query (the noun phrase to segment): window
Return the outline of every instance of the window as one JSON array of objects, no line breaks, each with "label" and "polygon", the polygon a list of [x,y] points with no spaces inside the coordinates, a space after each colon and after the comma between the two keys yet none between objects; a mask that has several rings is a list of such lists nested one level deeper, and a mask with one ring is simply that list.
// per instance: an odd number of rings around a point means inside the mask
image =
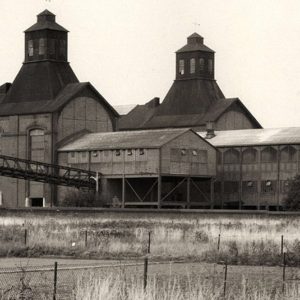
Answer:
[{"label": "window", "polygon": [[46,44],[45,46],[46,42],[47,41],[43,38],[40,38],[42,39],[39,39],[39,55],[44,55],[45,53]]},{"label": "window", "polygon": [[243,162],[245,164],[253,164],[257,162],[257,150],[255,149],[249,148],[245,150],[244,150],[242,154],[243,158],[242,156]]},{"label": "window", "polygon": [[145,153],[144,149],[139,149],[139,155],[144,155]]},{"label": "window", "polygon": [[190,59],[190,72],[191,74],[195,73],[195,58],[191,58],[193,59]]},{"label": "window", "polygon": [[262,193],[274,193],[276,189],[276,181],[266,180],[267,181],[262,181],[261,184],[261,189]]},{"label": "window", "polygon": [[71,152],[70,156],[72,157],[70,158],[75,158],[75,152]]},{"label": "window", "polygon": [[224,184],[224,193],[229,194],[231,194],[238,193],[239,189],[239,182],[235,181],[225,181]]},{"label": "window", "polygon": [[253,193],[257,192],[257,182],[255,181],[243,181],[242,186],[243,193]]},{"label": "window", "polygon": [[262,150],[261,154],[261,158],[262,162],[266,163],[275,162],[277,161],[277,150],[275,150],[275,149],[271,147],[268,147],[263,150]]},{"label": "window", "polygon": [[182,75],[184,74],[184,60],[179,60],[179,74]]},{"label": "window", "polygon": [[134,155],[133,154],[133,151],[130,149],[127,150],[127,155],[130,156]]},{"label": "window", "polygon": [[40,129],[34,129],[29,132],[30,138],[30,156],[31,160],[44,162],[45,148],[45,140],[44,131]]},{"label": "window", "polygon": [[289,180],[282,180],[281,183],[281,192],[284,193],[288,193],[290,185],[290,184]]},{"label": "window", "polygon": [[87,156],[87,152],[82,152],[81,155],[82,158],[86,158]]},{"label": "window", "polygon": [[199,67],[200,71],[204,71],[205,67],[205,62],[204,58],[200,58],[199,61]]},{"label": "window", "polygon": [[54,56],[55,55],[56,41],[55,39],[50,39],[49,42],[50,43],[49,48],[49,52],[50,56]]},{"label": "window", "polygon": [[240,159],[240,155],[239,151],[238,151],[234,149],[230,149],[224,152],[224,164],[238,164]]},{"label": "window", "polygon": [[93,157],[97,157],[98,155],[98,151],[94,151],[96,150],[92,151],[92,155]]},{"label": "window", "polygon": [[197,156],[198,155],[197,150],[192,150],[192,154],[193,156]]},{"label": "window", "polygon": [[29,40],[28,43],[28,56],[32,57],[34,55],[33,40]]},{"label": "window", "polygon": [[181,149],[181,155],[184,156],[188,153],[187,152],[186,149]]},{"label": "window", "polygon": [[121,151],[120,150],[116,150],[115,152],[116,156],[120,156],[121,155]]},{"label": "window", "polygon": [[208,62],[208,73],[211,74],[213,73],[213,63],[212,59],[209,59]]},{"label": "window", "polygon": [[287,146],[283,148],[280,153],[280,158],[281,162],[296,162],[297,160],[297,150],[292,146]]},{"label": "window", "polygon": [[65,58],[66,58],[66,41],[64,40],[60,40],[59,43],[59,53],[60,57]]}]

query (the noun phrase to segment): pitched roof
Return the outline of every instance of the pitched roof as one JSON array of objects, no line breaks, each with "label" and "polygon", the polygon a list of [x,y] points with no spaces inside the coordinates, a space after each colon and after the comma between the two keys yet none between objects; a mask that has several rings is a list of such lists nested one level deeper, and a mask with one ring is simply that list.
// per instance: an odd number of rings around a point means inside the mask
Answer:
[{"label": "pitched roof", "polygon": [[[253,146],[276,145],[300,144],[300,127],[287,127],[285,128],[278,128],[256,129],[233,130],[219,131],[215,131],[216,136],[207,140],[212,144],[217,147],[246,146]],[[206,132],[197,132],[201,137],[205,137]]]},{"label": "pitched roof", "polygon": [[113,149],[148,148],[159,148],[170,141],[191,129],[184,128],[182,129],[172,129],[150,130],[113,132],[101,133],[95,133],[87,134],[80,138],[60,148],[59,151],[77,151],[90,150]]},{"label": "pitched roof", "polygon": [[38,14],[37,19],[38,19],[37,23],[36,23],[24,31],[26,32],[30,32],[35,31],[48,29],[52,30],[68,32],[68,30],[63,27],[55,22],[55,15],[49,11],[48,10],[44,10],[42,13]]},{"label": "pitched roof", "polygon": [[25,63],[17,75],[12,85],[2,103],[18,103],[25,102],[44,101],[54,99],[64,86],[70,83],[78,83],[78,80],[76,76],[68,63],[64,62],[41,61],[39,62]]},{"label": "pitched roof", "polygon": [[11,103],[0,103],[0,116],[15,115],[19,115],[41,113],[45,113],[54,112],[59,110],[78,94],[86,88],[92,90],[101,100],[105,107],[107,107],[115,117],[119,116],[117,112],[114,109],[106,100],[88,81],[84,83],[71,83],[65,86],[58,94],[55,98],[50,100],[44,101],[43,100],[39,101],[9,102]]},{"label": "pitched roof", "polygon": [[129,104],[127,105],[117,105],[113,106],[116,111],[117,111],[119,115],[125,115],[127,114],[134,109],[137,105],[138,104]]}]

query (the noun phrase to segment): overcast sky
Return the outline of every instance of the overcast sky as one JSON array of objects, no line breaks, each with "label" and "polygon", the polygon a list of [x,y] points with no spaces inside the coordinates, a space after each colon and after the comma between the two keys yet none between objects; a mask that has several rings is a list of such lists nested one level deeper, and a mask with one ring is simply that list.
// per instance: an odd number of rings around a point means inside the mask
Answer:
[{"label": "overcast sky", "polygon": [[226,98],[239,97],[261,124],[266,127],[300,126],[300,0],[163,0],[0,0],[1,7],[0,14],[1,25],[0,30],[1,43],[0,52],[0,84],[13,81],[24,59],[24,38],[23,31],[36,22],[36,15],[47,8],[55,14],[57,22],[69,30],[69,60],[73,69],[80,81],[90,81],[103,96],[113,105],[138,103],[142,104],[156,96],[163,100],[175,77],[175,51],[186,44],[186,37],[195,31],[204,37],[204,44],[216,51],[216,79]]}]

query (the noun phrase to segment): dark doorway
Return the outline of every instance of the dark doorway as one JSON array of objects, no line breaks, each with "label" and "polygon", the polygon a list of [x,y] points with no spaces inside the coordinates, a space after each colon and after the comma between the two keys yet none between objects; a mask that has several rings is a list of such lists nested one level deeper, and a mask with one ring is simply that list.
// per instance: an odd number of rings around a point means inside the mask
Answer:
[{"label": "dark doorway", "polygon": [[31,206],[34,207],[43,207],[43,198],[30,198],[31,200]]}]

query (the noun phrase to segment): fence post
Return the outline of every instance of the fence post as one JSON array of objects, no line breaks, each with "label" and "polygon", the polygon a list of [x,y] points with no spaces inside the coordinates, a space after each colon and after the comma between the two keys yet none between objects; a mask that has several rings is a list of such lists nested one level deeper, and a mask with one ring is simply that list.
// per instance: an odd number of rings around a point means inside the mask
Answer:
[{"label": "fence post", "polygon": [[57,288],[57,262],[55,262],[54,265],[54,285],[53,296],[53,300],[56,300]]},{"label": "fence post", "polygon": [[148,268],[148,257],[145,257],[144,262],[144,290],[146,289],[147,285]]},{"label": "fence post", "polygon": [[217,249],[219,253],[220,247],[220,242],[221,234],[219,234],[218,237]]},{"label": "fence post", "polygon": [[26,247],[27,244],[27,229],[25,229],[24,234],[24,243]]},{"label": "fence post", "polygon": [[283,255],[283,266],[282,281],[282,292],[284,295],[285,290],[285,286],[286,272],[286,252],[284,252]]},{"label": "fence post", "polygon": [[223,290],[224,298],[226,294],[227,280],[227,268],[228,270],[227,261],[225,264],[224,282],[224,292]]},{"label": "fence post", "polygon": [[87,247],[88,239],[88,232],[89,231],[85,230],[85,247]]},{"label": "fence post", "polygon": [[149,233],[148,240],[148,246],[147,253],[150,254],[151,246],[151,231],[149,231],[148,235]]},{"label": "fence post", "polygon": [[281,257],[283,255],[284,247],[284,235],[281,235]]}]

